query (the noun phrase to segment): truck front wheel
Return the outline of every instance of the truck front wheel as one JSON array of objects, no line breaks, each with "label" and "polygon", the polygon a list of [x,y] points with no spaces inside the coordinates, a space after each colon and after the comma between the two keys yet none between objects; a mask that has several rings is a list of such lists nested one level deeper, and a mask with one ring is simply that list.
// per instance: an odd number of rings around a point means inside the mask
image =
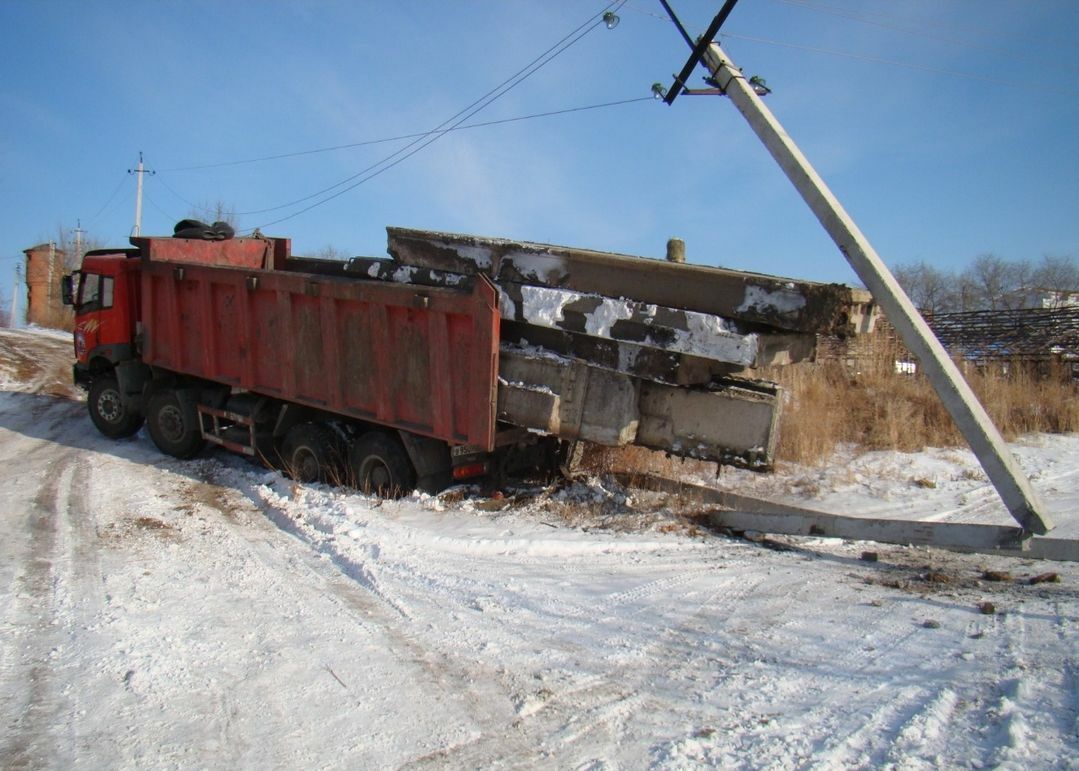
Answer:
[{"label": "truck front wheel", "polygon": [[201,450],[205,443],[201,431],[197,411],[192,403],[179,399],[176,392],[169,389],[156,391],[150,398],[147,411],[148,430],[155,445],[164,453],[182,459],[192,458]]},{"label": "truck front wheel", "polygon": [[88,410],[92,421],[97,429],[104,435],[110,438],[117,439],[134,435],[143,424],[143,416],[136,411],[130,409],[126,406],[116,378],[111,375],[100,375],[92,381],[88,398]]},{"label": "truck front wheel", "polygon": [[356,486],[365,493],[373,493],[383,497],[400,497],[408,494],[415,488],[416,480],[415,471],[404,448],[399,440],[385,432],[375,430],[362,435],[353,445],[350,451],[350,464]]}]

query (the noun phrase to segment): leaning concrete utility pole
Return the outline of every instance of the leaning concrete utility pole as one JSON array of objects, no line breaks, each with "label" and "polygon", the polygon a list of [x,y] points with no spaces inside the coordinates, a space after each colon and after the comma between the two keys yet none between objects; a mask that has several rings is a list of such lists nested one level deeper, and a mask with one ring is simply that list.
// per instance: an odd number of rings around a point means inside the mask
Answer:
[{"label": "leaning concrete utility pole", "polygon": [[[718,92],[727,95],[742,114],[831,237],[856,273],[878,302],[906,345],[918,358],[930,382],[967,441],[1011,514],[1026,531],[1043,535],[1054,526],[995,426],[956,366],[875,250],[757,93],[763,84],[748,81],[711,34],[702,55]],[[675,87],[684,87],[684,79]]]}]

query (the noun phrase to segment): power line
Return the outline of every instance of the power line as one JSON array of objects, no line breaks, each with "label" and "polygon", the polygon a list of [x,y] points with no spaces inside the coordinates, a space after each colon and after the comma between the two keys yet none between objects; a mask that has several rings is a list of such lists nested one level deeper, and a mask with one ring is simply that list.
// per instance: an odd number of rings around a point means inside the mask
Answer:
[{"label": "power line", "polygon": [[205,207],[193,203],[181,195],[159,176],[158,180],[163,186],[169,192],[180,201],[189,207],[196,210],[210,212],[211,210]]},{"label": "power line", "polygon": [[[636,103],[656,101],[653,96],[646,96],[587,105],[462,125],[433,132],[414,133],[399,136],[281,154],[249,159],[173,169],[172,171],[203,169],[253,163],[341,150],[420,137],[486,127],[528,120],[562,115]],[[161,170],[157,180],[178,200],[192,209],[205,212],[214,211],[194,203],[179,193],[160,176]],[[247,215],[260,212],[238,212],[235,216]]]},{"label": "power line", "polygon": [[269,211],[289,207],[317,197],[337,188],[341,189],[291,214],[260,225],[253,229],[265,227],[291,219],[326,203],[383,173],[436,141],[447,133],[443,129],[448,125],[455,128],[514,88],[577,42],[602,22],[607,12],[619,9],[627,0],[619,0],[608,4],[603,12],[591,15],[586,21],[511,76],[431,131],[376,163],[323,190],[292,202],[260,211]]},{"label": "power line", "polygon": [[148,192],[144,192],[145,196],[147,200],[161,215],[165,217],[167,222],[175,222],[179,221],[163,210],[149,194]]},{"label": "power line", "polygon": [[121,178],[106,201],[94,216],[88,220],[88,226],[92,224],[101,216],[111,203],[125,182],[129,179],[129,175],[125,173]]},{"label": "power line", "polygon": [[633,3],[628,0],[625,7],[630,10],[640,14],[650,16],[669,24],[672,23],[669,17],[650,11],[638,7]]},{"label": "power line", "polygon": [[436,133],[446,133],[566,114],[623,105],[642,101],[649,102],[654,101],[654,97],[632,98],[531,114],[462,125],[450,128],[357,142],[245,159],[198,165],[160,169],[157,173],[200,170],[236,166],[330,152],[423,137]]},{"label": "power line", "polygon": [[[343,180],[327,188],[283,205],[244,213],[251,214],[268,212],[290,207],[325,194],[354,180],[361,178],[358,182],[321,201],[290,216],[296,216],[337,197],[383,172],[416,152],[405,152],[420,143],[421,150],[445,134],[443,130],[448,124],[453,129],[515,87],[574,44],[597,24],[604,14],[599,13],[591,16],[584,22],[529,63],[476,100],[434,128],[388,156]],[[619,3],[608,3],[607,10],[623,4],[626,0]],[[391,163],[391,159],[404,153],[402,157]],[[382,169],[374,171],[384,164],[388,164]],[[280,219],[265,225],[276,224]],[[367,177],[362,177],[369,172],[373,172]]]}]

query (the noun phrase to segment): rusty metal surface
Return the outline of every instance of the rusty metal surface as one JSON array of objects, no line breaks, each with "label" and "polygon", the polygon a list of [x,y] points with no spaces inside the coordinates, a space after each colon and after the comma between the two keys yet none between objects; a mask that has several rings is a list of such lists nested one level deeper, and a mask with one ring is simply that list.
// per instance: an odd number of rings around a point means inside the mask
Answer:
[{"label": "rusty metal surface", "polygon": [[289,239],[259,238],[238,238],[216,241],[195,239],[152,237],[132,237],[130,242],[141,250],[144,260],[159,262],[169,262],[257,269],[282,269],[287,259],[290,245]]},{"label": "rusty metal surface", "polygon": [[870,293],[844,285],[817,283],[746,272],[560,246],[391,227],[387,229],[389,254],[403,265],[461,274],[485,273],[502,286],[508,282],[566,289],[698,312],[783,330],[808,333],[854,334],[871,330],[873,317]]},{"label": "rusty metal surface", "polygon": [[499,319],[494,288],[486,281],[477,281],[470,292],[290,272],[240,269],[148,260],[142,263],[143,357],[147,363],[271,396],[457,443],[494,447]]}]

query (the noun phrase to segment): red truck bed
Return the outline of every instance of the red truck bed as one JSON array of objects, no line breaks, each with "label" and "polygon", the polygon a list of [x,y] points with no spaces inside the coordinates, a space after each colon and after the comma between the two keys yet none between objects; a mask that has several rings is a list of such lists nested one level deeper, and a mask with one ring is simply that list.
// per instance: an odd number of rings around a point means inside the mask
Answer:
[{"label": "red truck bed", "polygon": [[[277,270],[265,270],[252,267],[222,267],[190,259],[179,262],[159,250],[141,265],[142,360],[152,365],[459,444],[493,449],[498,365],[499,316],[495,289],[488,281],[477,281],[470,292]],[[280,265],[284,261],[269,255],[265,263]],[[240,239],[229,243],[237,250]]]}]

